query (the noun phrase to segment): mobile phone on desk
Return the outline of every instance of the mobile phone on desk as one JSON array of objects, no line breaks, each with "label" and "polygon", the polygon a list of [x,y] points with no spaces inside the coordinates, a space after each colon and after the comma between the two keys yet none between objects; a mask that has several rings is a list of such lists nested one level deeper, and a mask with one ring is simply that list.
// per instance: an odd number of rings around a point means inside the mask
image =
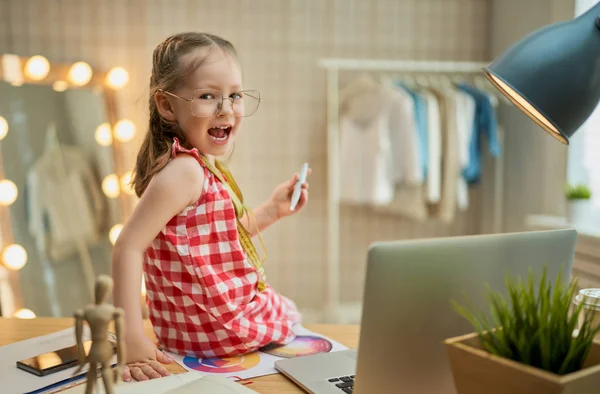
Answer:
[{"label": "mobile phone on desk", "polygon": [[[23,360],[17,361],[17,368],[41,377],[73,367],[78,366],[79,360],[77,344],[69,347],[37,355]],[[92,343],[90,340],[83,343],[85,353],[87,356]],[[116,344],[113,343],[113,352],[116,352]]]}]

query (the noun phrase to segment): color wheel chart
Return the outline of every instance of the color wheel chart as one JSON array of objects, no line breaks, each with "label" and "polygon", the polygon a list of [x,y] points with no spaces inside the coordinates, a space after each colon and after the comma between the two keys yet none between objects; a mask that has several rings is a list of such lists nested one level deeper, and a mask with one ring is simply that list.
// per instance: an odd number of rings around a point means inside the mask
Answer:
[{"label": "color wheel chart", "polygon": [[183,365],[189,369],[201,372],[216,374],[226,374],[237,373],[245,371],[255,367],[260,363],[260,355],[257,353],[251,353],[246,355],[226,358],[210,358],[200,359],[188,356],[183,358]]},{"label": "color wheel chart", "polygon": [[270,347],[261,349],[262,352],[275,356],[283,358],[290,358],[328,352],[332,351],[332,343],[325,338],[309,335],[301,335],[303,336],[298,336],[290,343],[286,345],[277,347]]},{"label": "color wheel chart", "polygon": [[319,353],[333,352],[348,349],[347,347],[335,341],[306,329],[300,325],[294,328],[297,337],[290,343],[286,345],[268,345],[255,352],[241,356],[227,357],[200,358],[179,355],[170,352],[166,353],[187,370],[194,371],[209,375],[218,375],[224,377],[239,379],[250,379],[256,377],[278,373],[274,366],[275,361],[288,358],[311,355]]}]

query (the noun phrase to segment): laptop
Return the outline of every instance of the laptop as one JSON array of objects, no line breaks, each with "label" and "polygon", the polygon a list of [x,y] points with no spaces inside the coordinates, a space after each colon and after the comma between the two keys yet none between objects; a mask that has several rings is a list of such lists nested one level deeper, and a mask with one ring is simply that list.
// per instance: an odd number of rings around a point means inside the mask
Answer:
[{"label": "laptop", "polygon": [[557,230],[383,242],[372,244],[368,252],[360,333],[358,349],[292,358],[275,362],[275,368],[310,394],[430,393],[435,394],[456,393],[443,341],[448,338],[466,334],[474,331],[467,321],[453,310],[450,303],[452,299],[465,303],[464,293],[477,310],[487,311],[485,283],[506,296],[505,275],[526,278],[530,269],[538,277],[547,265],[549,278],[554,281],[560,270],[565,280],[570,278],[577,233],[572,229]]}]

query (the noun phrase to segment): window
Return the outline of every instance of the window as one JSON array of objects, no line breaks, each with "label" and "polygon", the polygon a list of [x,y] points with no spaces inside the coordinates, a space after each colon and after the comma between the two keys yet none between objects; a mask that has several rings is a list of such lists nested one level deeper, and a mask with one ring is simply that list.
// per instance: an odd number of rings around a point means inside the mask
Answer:
[{"label": "window", "polygon": [[[600,211],[600,105],[571,139],[569,149],[568,158],[567,179],[570,184],[577,184],[581,183],[586,184],[590,187],[592,194],[592,205],[595,211]],[[575,5],[575,16],[579,16],[593,6],[597,4],[598,0],[576,0]]]}]

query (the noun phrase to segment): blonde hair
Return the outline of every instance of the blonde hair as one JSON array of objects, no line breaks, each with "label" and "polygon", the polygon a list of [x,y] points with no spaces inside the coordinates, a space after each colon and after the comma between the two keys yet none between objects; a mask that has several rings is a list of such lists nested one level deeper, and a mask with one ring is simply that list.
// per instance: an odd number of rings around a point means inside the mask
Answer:
[{"label": "blonde hair", "polygon": [[[219,50],[237,58],[236,50],[230,42],[220,37],[207,33],[187,32],[171,36],[158,45],[153,52],[153,63],[149,86],[149,124],[148,131],[138,153],[132,184],[137,196],[141,197],[153,176],[167,165],[171,157],[171,153],[174,137],[178,138],[183,147],[191,148],[178,125],[163,118],[159,113],[154,97],[157,90],[171,91],[180,86],[186,77],[192,73],[206,60],[213,50]],[[191,62],[183,62],[182,57],[195,51],[199,53]]]}]

